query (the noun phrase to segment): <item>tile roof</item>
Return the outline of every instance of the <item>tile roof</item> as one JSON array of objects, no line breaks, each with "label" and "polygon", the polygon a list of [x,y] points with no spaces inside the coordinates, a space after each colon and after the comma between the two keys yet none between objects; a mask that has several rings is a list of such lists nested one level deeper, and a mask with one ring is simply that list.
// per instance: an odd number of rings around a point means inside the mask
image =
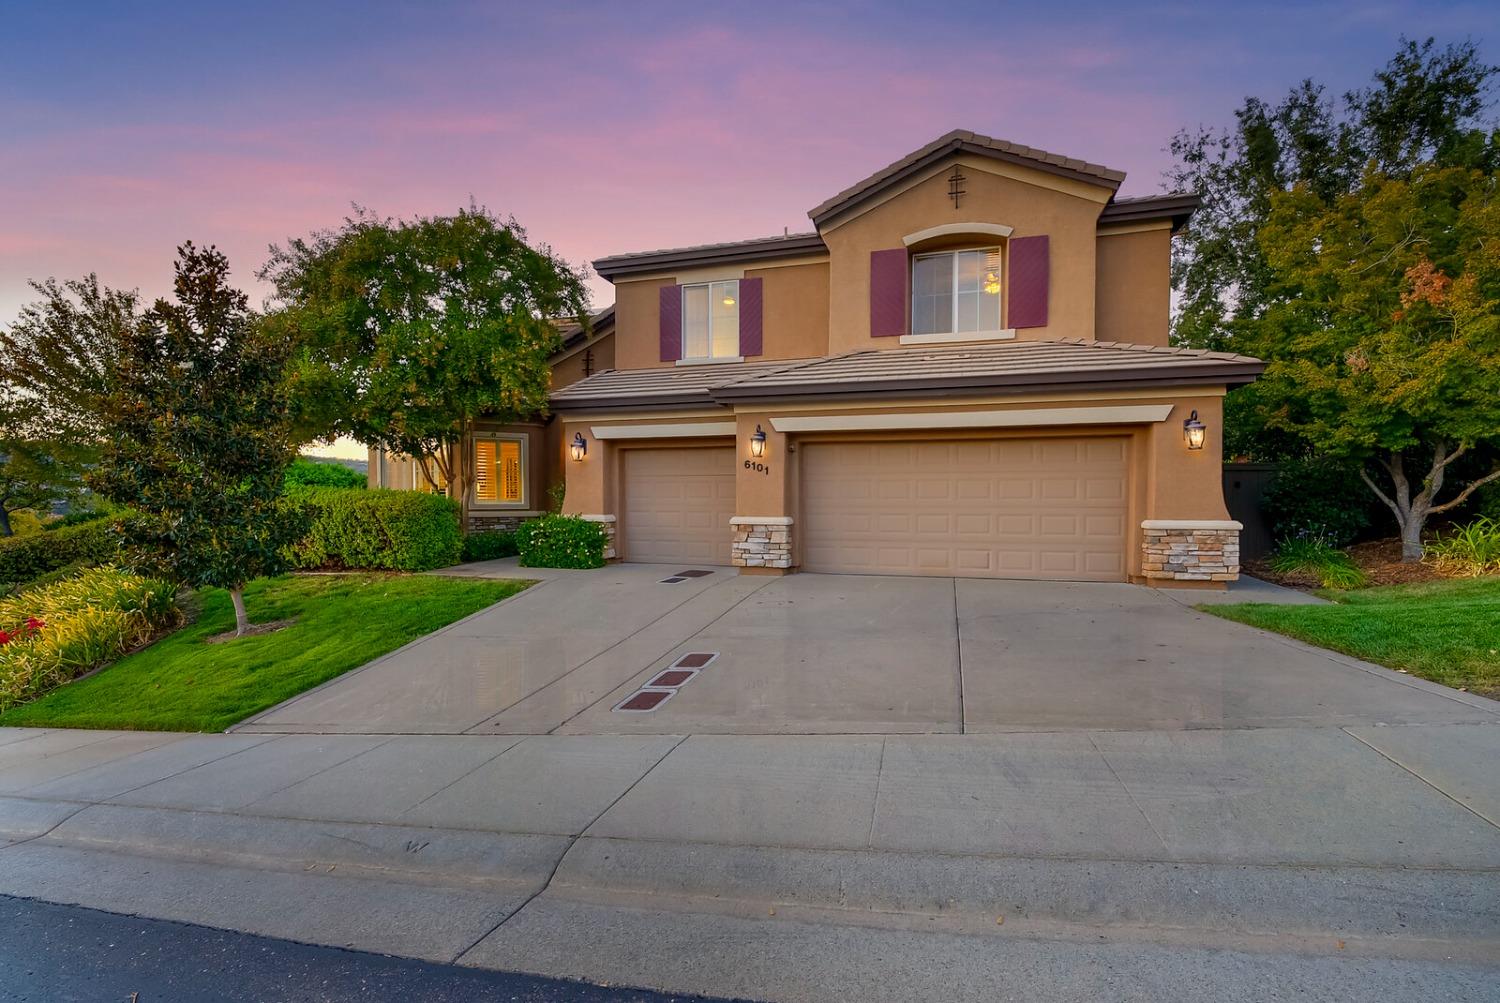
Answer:
[{"label": "tile roof", "polygon": [[898,181],[906,175],[951,152],[962,151],[1021,163],[1115,188],[1125,179],[1125,173],[1092,163],[964,130],[954,130],[847,188],[809,211],[808,216],[818,225],[834,214]]},{"label": "tile roof", "polygon": [[1099,224],[1122,223],[1169,218],[1174,232],[1183,226],[1202,201],[1198,195],[1190,193],[1165,193],[1153,195],[1113,198],[1101,211]]},{"label": "tile roof", "polygon": [[552,406],[577,408],[598,402],[610,402],[622,399],[654,401],[658,403],[713,403],[712,393],[724,385],[766,374],[810,360],[768,362],[715,363],[630,370],[607,370],[570,385],[551,396]]},{"label": "tile roof", "polygon": [[936,347],[860,351],[832,358],[605,372],[573,385],[551,398],[554,407],[617,406],[655,402],[721,404],[753,399],[921,391],[982,392],[995,389],[1102,384],[1180,384],[1195,381],[1242,383],[1251,380],[1265,367],[1259,360],[1230,353],[1066,339],[1050,341],[1012,341]]}]

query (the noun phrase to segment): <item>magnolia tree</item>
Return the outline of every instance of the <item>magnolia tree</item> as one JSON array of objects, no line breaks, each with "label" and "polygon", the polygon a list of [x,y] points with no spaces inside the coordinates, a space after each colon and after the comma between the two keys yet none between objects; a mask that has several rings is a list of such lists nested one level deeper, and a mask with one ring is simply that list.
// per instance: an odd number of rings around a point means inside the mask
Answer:
[{"label": "magnolia tree", "polygon": [[393,453],[415,457],[433,489],[456,492],[464,481],[460,445],[480,417],[510,421],[545,412],[550,382],[549,358],[559,346],[558,317],[586,323],[587,299],[581,275],[545,247],[532,247],[520,225],[473,206],[453,216],[394,221],[359,210],[340,227],[275,249],[259,276],[275,286],[279,309],[267,319],[287,340],[303,346],[294,368],[293,379],[305,436],[346,435]]},{"label": "magnolia tree", "polygon": [[249,628],[242,590],[249,580],[285,570],[284,550],[299,537],[301,528],[282,496],[285,471],[296,453],[284,380],[288,349],[282,340],[265,336],[243,293],[228,285],[228,261],[218,250],[185,244],[178,251],[174,301],[160,300],[123,337],[113,361],[101,415],[106,441],[101,461],[88,478],[98,492],[132,510],[122,525],[132,564],[192,587],[221,587],[230,591],[239,635]]},{"label": "magnolia tree", "polygon": [[1259,249],[1269,269],[1268,304],[1257,319],[1242,328],[1244,348],[1270,361],[1257,387],[1257,405],[1267,426],[1289,432],[1323,452],[1360,461],[1362,478],[1391,511],[1399,525],[1404,561],[1422,558],[1422,532],[1429,518],[1463,504],[1480,486],[1500,479],[1500,173],[1456,167],[1425,166],[1402,178],[1369,171],[1353,191],[1326,201],[1304,184],[1272,198],[1267,220],[1259,232]]}]

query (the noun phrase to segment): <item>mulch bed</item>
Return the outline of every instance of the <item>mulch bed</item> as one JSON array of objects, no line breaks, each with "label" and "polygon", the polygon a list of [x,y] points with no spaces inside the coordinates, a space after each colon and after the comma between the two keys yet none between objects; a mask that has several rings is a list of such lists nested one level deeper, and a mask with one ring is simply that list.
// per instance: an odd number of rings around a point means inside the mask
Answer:
[{"label": "mulch bed", "polygon": [[[1419,583],[1443,580],[1460,576],[1445,573],[1429,562],[1410,564],[1401,562],[1401,541],[1395,537],[1355,544],[1345,549],[1353,561],[1366,575],[1371,586]],[[1276,584],[1308,591],[1320,588],[1321,584],[1315,575],[1308,573],[1279,574],[1271,570],[1268,561],[1262,558],[1245,562],[1244,569],[1247,574]]]}]

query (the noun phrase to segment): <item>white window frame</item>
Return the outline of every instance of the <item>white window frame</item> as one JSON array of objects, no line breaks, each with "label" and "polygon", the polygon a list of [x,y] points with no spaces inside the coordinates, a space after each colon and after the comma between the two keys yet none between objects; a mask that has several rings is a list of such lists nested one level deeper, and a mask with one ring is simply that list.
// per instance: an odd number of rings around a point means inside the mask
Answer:
[{"label": "white window frame", "polygon": [[[680,288],[680,326],[679,335],[681,356],[677,364],[688,364],[743,362],[744,358],[740,351],[740,278],[734,278],[684,284]],[[736,315],[736,340],[734,354],[714,356],[713,309],[713,286],[733,283]],[[688,317],[686,300],[688,289],[706,288],[708,292],[707,337],[706,345],[709,354],[705,356],[687,356],[688,339],[686,325]]]},{"label": "white window frame", "polygon": [[[908,310],[914,326],[916,314],[916,267],[919,260],[940,257],[949,257],[952,273],[950,288],[950,322],[948,331],[917,334],[912,329],[900,339],[902,344],[928,344],[1013,339],[1016,331],[1003,327],[1008,292],[1005,271],[1005,249],[1003,244],[978,247],[957,247],[911,255],[908,273],[909,298]],[[972,332],[957,332],[958,286],[957,258],[960,253],[977,253],[987,254],[993,252],[999,259],[1001,289],[1000,294],[998,328]]]},{"label": "white window frame", "polygon": [[[528,510],[530,485],[529,468],[529,436],[522,434],[490,432],[478,432],[471,435],[470,458],[473,467],[468,494],[471,507],[486,509]],[[520,479],[521,489],[519,501],[481,500],[477,494],[477,447],[480,440],[517,442],[519,446]]]}]

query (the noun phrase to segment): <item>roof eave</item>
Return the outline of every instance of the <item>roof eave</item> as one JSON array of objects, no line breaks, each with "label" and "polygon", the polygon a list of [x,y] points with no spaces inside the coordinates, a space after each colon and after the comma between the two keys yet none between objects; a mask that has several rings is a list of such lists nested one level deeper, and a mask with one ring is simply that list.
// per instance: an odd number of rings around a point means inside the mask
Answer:
[{"label": "roof eave", "polygon": [[664,272],[680,269],[760,261],[769,261],[827,253],[827,247],[819,234],[767,239],[764,243],[731,245],[614,256],[593,261],[594,271],[601,277],[611,281],[618,277]]}]

